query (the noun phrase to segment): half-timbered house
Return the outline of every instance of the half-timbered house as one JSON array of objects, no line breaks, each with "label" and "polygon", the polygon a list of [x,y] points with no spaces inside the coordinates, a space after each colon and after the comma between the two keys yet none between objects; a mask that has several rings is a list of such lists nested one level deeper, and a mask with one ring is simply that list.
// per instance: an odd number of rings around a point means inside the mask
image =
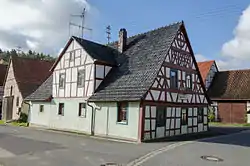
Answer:
[{"label": "half-timbered house", "polygon": [[203,82],[204,82],[206,89],[207,90],[210,86],[212,82],[215,75],[215,73],[219,71],[217,66],[215,60],[212,60],[208,61],[198,62],[198,67],[202,77]]},{"label": "half-timbered house", "polygon": [[2,119],[7,120],[18,119],[20,115],[21,111],[28,114],[28,105],[23,102],[23,100],[37,89],[46,79],[49,75],[50,71],[49,70],[53,64],[53,62],[26,58],[17,57],[13,56],[10,59],[5,79],[4,84],[4,88],[3,105],[2,107],[3,113]]},{"label": "half-timbered house", "polygon": [[[205,87],[202,80],[183,22],[180,22],[127,38],[127,33],[125,29],[121,29],[119,33],[119,40],[109,45],[103,45],[75,37],[71,38],[55,63],[52,68],[53,74],[52,87],[44,86],[45,89],[51,90],[52,97],[50,102],[46,104],[43,97],[42,103],[36,102],[29,96],[27,100],[31,100],[31,112],[30,121],[32,125],[32,117],[36,116],[36,120],[42,113],[48,112],[48,117],[44,117],[49,127],[66,130],[75,130],[96,135],[129,140],[138,142],[171,136],[193,133],[203,132],[208,130],[207,116],[208,100]],[[33,98],[39,97],[39,92],[33,92]],[[34,125],[40,125],[40,122],[33,120]],[[43,109],[45,103],[48,110]]]}]

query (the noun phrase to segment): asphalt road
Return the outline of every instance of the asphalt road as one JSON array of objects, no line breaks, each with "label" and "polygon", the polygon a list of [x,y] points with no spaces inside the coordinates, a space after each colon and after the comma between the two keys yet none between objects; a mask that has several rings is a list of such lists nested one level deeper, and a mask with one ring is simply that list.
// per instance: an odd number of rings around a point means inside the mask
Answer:
[{"label": "asphalt road", "polygon": [[[42,131],[31,128],[4,126],[0,126],[0,166],[45,166],[49,165],[58,166],[99,166],[106,163],[117,163],[123,166],[129,165],[129,166],[141,164],[146,166],[159,165],[177,166],[181,165],[186,166],[214,165],[218,163],[203,160],[199,157],[202,155],[212,155],[219,156],[225,160],[217,164],[222,165],[235,165],[238,161],[237,165],[249,165],[250,133],[248,132],[230,136],[223,136],[220,138],[203,141],[197,141],[190,143],[180,139],[175,141],[163,140],[159,142],[136,144],[116,142],[105,140],[91,138],[87,136],[83,136],[47,131]],[[226,134],[238,132],[243,129],[227,129],[215,128],[214,131]],[[180,145],[187,142],[189,144]]]},{"label": "asphalt road", "polygon": [[[149,159],[140,165],[147,166],[180,166],[239,166],[243,166],[250,165],[250,130],[246,130],[239,133],[232,134],[228,135],[224,135],[216,138],[210,138],[197,141],[191,142],[185,145],[174,148],[175,149],[168,150],[154,157]],[[231,128],[231,130],[225,130],[228,132],[235,129]]]},{"label": "asphalt road", "polygon": [[116,142],[91,138],[87,136],[83,136],[47,131],[40,131],[35,129],[22,127],[0,126],[0,165],[9,166],[45,166],[49,165],[58,166],[99,166],[106,163],[118,163],[124,165],[152,151],[173,143],[175,142],[164,142],[144,144],[136,144]]}]

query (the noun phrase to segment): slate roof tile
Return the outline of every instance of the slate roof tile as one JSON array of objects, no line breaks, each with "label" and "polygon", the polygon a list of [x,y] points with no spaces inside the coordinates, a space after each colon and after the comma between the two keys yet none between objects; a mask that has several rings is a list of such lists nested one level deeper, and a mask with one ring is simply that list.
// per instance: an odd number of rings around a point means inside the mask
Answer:
[{"label": "slate roof tile", "polygon": [[[179,29],[183,22],[179,22],[168,26],[163,27],[141,34],[128,38],[126,50],[121,54],[116,57],[116,62],[121,65],[117,67],[113,67],[112,69],[101,84],[94,94],[90,97],[89,101],[110,101],[139,100],[143,98],[145,94],[152,84],[161,66],[164,61],[170,46]],[[110,47],[117,48],[117,42],[113,42]]]},{"label": "slate roof tile", "polygon": [[48,101],[52,96],[52,86],[53,80],[53,76],[52,73],[43,84],[37,88],[37,90],[35,91],[24,100],[33,101]]}]

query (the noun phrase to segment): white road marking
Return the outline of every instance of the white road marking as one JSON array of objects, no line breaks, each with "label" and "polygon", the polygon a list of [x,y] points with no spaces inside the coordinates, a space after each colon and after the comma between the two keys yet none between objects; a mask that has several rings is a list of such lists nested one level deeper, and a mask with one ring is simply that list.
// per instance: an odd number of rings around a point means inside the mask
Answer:
[{"label": "white road marking", "polygon": [[180,146],[188,144],[194,142],[192,141],[185,141],[187,142],[182,142],[169,145],[168,145],[164,147],[153,151],[148,153],[148,154],[145,155],[127,164],[127,166],[138,166],[150,159],[156,156],[157,155],[162,153],[176,148]]}]

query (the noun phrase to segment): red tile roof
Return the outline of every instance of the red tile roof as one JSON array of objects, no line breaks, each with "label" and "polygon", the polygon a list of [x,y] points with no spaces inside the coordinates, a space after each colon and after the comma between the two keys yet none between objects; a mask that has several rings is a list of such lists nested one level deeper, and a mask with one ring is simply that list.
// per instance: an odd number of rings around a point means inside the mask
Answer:
[{"label": "red tile roof", "polygon": [[7,65],[0,64],[0,86],[3,86],[5,77],[7,70]]},{"label": "red tile roof", "polygon": [[213,81],[209,89],[208,90],[208,94],[211,99],[226,100],[249,100],[250,98],[250,69],[246,70],[235,70],[218,72],[216,73]]},{"label": "red tile roof", "polygon": [[50,69],[52,66],[54,62],[25,58],[16,57],[12,57],[12,61],[15,78],[17,82],[20,91],[24,99],[26,97],[36,90],[50,75],[51,74]]},{"label": "red tile roof", "polygon": [[213,60],[209,61],[199,62],[197,63],[198,65],[198,67],[202,77],[203,82],[205,83],[205,79],[206,79],[208,74],[210,70],[212,65],[214,65],[212,64],[216,62]]}]

